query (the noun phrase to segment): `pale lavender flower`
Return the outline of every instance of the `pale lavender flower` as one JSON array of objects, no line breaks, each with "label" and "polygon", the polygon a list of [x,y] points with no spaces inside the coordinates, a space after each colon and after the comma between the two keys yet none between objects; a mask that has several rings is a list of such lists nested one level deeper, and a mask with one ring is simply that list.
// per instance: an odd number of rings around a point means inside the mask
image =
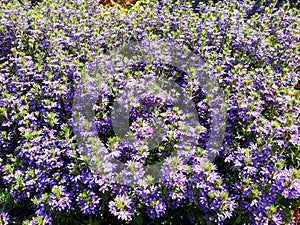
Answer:
[{"label": "pale lavender flower", "polygon": [[124,195],[118,195],[120,196],[116,196],[114,200],[109,202],[109,210],[112,214],[116,216],[120,219],[127,221],[131,221],[132,220],[134,205],[134,203],[128,196]]}]

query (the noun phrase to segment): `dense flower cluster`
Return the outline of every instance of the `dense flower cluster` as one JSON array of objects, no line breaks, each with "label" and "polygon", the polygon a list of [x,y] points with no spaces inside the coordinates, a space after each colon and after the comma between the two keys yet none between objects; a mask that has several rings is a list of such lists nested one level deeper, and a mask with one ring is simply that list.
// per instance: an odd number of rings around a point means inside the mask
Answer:
[{"label": "dense flower cluster", "polygon": [[[0,224],[77,224],[93,223],[114,224],[128,223],[135,224],[182,224],[188,221],[192,224],[296,224],[292,211],[299,207],[300,191],[300,170],[299,91],[294,88],[295,83],[300,80],[300,33],[300,11],[285,4],[281,5],[271,4],[259,7],[254,1],[229,1],[192,4],[188,1],[152,1],[145,4],[136,3],[133,11],[117,8],[104,8],[101,1],[80,0],[66,1],[46,0],[34,6],[29,2],[0,3],[0,206]],[[111,72],[113,57],[104,61],[103,54],[125,43],[132,43],[144,40],[164,41],[189,50],[202,59],[208,77],[215,77],[224,94],[227,107],[227,120],[225,136],[216,158],[212,161],[207,158],[207,142],[210,137],[213,122],[212,113],[206,94],[189,73],[162,62],[151,61],[147,64],[134,59]],[[93,167],[82,150],[93,146],[82,146],[74,133],[74,123],[86,124],[85,120],[74,121],[74,91],[84,81],[91,79],[87,69],[101,60],[107,69],[101,72],[108,74],[98,90],[86,87],[87,96],[99,92],[99,99],[94,106],[95,112],[94,124],[98,133],[105,158],[114,158],[124,162],[125,166],[117,178],[122,179],[123,183],[113,182],[106,172],[116,170],[113,163],[99,163],[99,170]],[[182,126],[182,121],[189,117],[176,107],[176,98],[169,100],[163,97],[163,93],[155,94],[155,87],[148,86],[151,82],[162,83],[164,79],[172,81],[181,88],[194,104],[199,122],[195,128]],[[126,105],[127,98],[122,98],[124,90],[128,90],[127,96],[135,96],[136,86],[146,94],[133,102],[133,107],[129,109],[130,134],[136,141],[128,144],[126,139],[122,140],[114,133],[112,119],[113,104]],[[158,162],[162,162],[159,180],[156,184],[133,186],[130,182],[144,178],[143,165],[149,165]],[[148,139],[156,134],[153,123],[162,130],[161,142],[157,148],[149,148]],[[174,156],[171,152],[183,150],[183,154]],[[90,135],[79,130],[84,137]]]}]

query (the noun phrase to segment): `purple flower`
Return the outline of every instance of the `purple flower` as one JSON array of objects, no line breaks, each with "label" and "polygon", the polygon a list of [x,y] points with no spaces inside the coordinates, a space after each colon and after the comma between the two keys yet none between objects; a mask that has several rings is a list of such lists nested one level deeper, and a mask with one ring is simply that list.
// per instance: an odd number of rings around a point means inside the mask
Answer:
[{"label": "purple flower", "polygon": [[141,163],[129,160],[126,164],[126,168],[121,172],[123,181],[126,183],[124,184],[131,184],[129,183],[137,184],[144,175],[144,171]]},{"label": "purple flower", "polygon": [[278,185],[278,189],[281,191],[281,195],[285,197],[285,198],[294,199],[299,198],[300,194],[300,172],[297,170],[289,169],[285,169],[283,170],[278,170],[274,177],[276,180],[276,185]]},{"label": "purple flower", "polygon": [[148,197],[147,195],[146,206],[147,204],[146,212],[148,216],[152,219],[154,218],[158,218],[162,216],[165,213],[166,209],[166,205],[161,198],[160,198],[155,195],[149,195]]},{"label": "purple flower", "polygon": [[28,224],[31,225],[41,225],[39,224],[46,225],[51,225],[52,223],[52,219],[53,221],[52,217],[49,216],[49,215],[46,215],[42,216],[38,216],[34,217],[30,220]]},{"label": "purple flower", "polygon": [[86,191],[88,192],[80,193],[79,195],[76,200],[77,200],[79,204],[80,210],[83,214],[95,214],[98,210],[98,208],[100,203],[100,199],[95,193],[91,191]]},{"label": "purple flower", "polygon": [[65,187],[63,186],[59,186],[55,185],[52,189],[52,192],[49,197],[48,202],[52,209],[59,211],[72,209],[72,199],[73,195],[72,194],[67,192]]},{"label": "purple flower", "polygon": [[118,219],[122,219],[123,220],[128,221],[132,220],[134,205],[134,203],[128,196],[124,195],[117,195],[114,200],[109,202],[109,211],[114,215],[118,217]]},{"label": "purple flower", "polygon": [[0,212],[0,223],[4,225],[8,225],[9,223],[9,214],[5,212]]}]

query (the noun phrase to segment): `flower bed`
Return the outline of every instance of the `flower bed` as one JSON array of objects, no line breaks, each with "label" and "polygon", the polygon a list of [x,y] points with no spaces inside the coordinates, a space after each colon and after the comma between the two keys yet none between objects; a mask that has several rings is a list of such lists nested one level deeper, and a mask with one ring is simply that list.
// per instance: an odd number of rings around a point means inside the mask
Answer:
[{"label": "flower bed", "polygon": [[[101,1],[65,1],[46,0],[33,6],[29,2],[1,3],[0,21],[0,224],[187,224],[297,224],[300,190],[300,174],[299,91],[295,85],[300,79],[300,53],[299,10],[286,4],[276,8],[274,3],[257,9],[253,1],[229,1],[214,3],[199,3],[196,10],[188,1],[159,1],[137,2],[131,10],[120,7],[105,8]],[[121,46],[138,43],[149,40],[155,43],[166,43],[201,59],[205,76],[224,93],[222,105],[226,106],[226,123],[224,136],[213,159],[209,158],[208,142],[212,137],[215,113],[208,94],[193,75],[167,63],[169,59],[142,61],[133,57],[129,62],[116,67],[119,58],[108,55],[111,51]],[[125,165],[119,175],[124,182],[118,182],[104,171],[116,171],[115,165],[92,161],[86,151],[91,152],[94,146],[84,145],[78,140],[90,135],[79,129],[87,123],[80,116],[76,122],[74,115],[75,97],[82,84],[87,95],[100,97],[93,106],[94,120],[102,155],[109,160],[115,159]],[[130,146],[115,133],[112,115],[113,105],[120,100],[118,110],[126,101],[121,98],[125,90],[133,97],[140,89],[144,94],[129,111],[129,126],[138,146]],[[161,92],[154,94],[155,86],[147,86],[151,83],[169,83],[181,90],[195,110],[196,116],[193,120],[185,113],[188,107],[174,107],[183,100],[179,98],[164,99]],[[162,162],[157,182],[146,185],[138,183],[145,173],[144,166]],[[159,138],[163,140],[156,148],[149,148],[148,138],[155,133],[150,126],[155,120],[159,126],[164,129]],[[101,72],[101,84],[95,89],[91,85],[95,80],[89,70],[99,63],[105,67]],[[184,127],[182,123],[196,120],[196,126]],[[185,149],[182,155],[172,155]]]}]

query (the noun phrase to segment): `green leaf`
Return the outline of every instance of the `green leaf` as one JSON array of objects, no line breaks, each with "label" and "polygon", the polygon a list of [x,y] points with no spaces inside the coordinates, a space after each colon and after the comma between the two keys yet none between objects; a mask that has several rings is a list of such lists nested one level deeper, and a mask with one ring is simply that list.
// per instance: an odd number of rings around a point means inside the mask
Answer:
[{"label": "green leaf", "polygon": [[236,219],[234,223],[235,224],[241,224],[242,218],[242,216],[240,214]]},{"label": "green leaf", "polygon": [[136,222],[138,225],[142,225],[143,223],[143,218],[139,215],[138,217],[137,215]]},{"label": "green leaf", "polygon": [[7,111],[5,107],[0,107],[0,119],[3,115],[5,118],[8,118]]}]

